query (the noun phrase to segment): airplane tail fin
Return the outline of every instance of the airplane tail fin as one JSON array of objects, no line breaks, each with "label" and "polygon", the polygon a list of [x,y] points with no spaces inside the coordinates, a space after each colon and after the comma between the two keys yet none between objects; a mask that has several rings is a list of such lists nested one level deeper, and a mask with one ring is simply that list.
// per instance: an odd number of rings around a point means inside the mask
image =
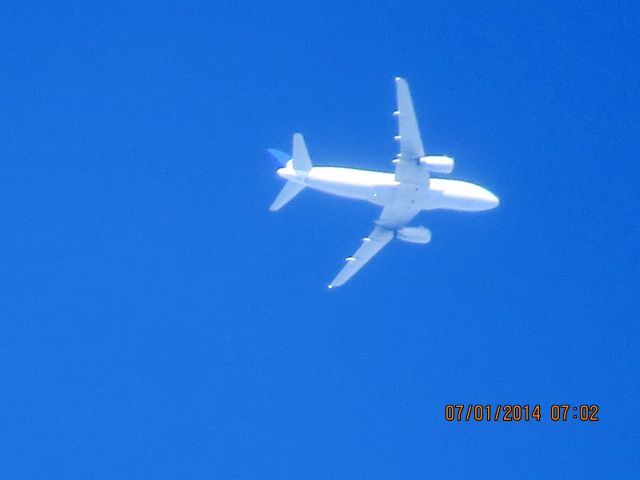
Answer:
[{"label": "airplane tail fin", "polygon": [[[270,211],[277,211],[290,201],[305,188],[303,181],[313,167],[303,136],[299,133],[293,134],[293,152],[291,160],[286,162],[287,167],[291,166],[295,173],[297,181],[289,180],[285,185],[270,207]],[[282,160],[284,154],[280,151],[278,156],[272,151],[270,151],[277,159]]]}]

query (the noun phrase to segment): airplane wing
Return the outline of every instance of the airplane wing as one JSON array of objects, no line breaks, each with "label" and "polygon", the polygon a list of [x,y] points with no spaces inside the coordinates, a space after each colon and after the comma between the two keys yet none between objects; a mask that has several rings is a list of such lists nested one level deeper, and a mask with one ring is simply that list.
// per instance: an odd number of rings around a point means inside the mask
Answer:
[{"label": "airplane wing", "polygon": [[397,111],[393,114],[398,118],[399,126],[399,136],[400,152],[394,161],[395,167],[395,178],[399,183],[394,194],[393,201],[384,207],[373,231],[364,239],[359,249],[350,257],[346,259],[347,263],[328,287],[331,288],[343,285],[365,265],[388,243],[395,237],[394,231],[408,223],[420,212],[420,208],[414,206],[412,200],[419,189],[427,189],[430,177],[428,168],[420,164],[419,158],[425,155],[421,137],[407,82],[400,77],[396,77],[397,99]]},{"label": "airplane wing", "polygon": [[408,208],[404,206],[389,205],[383,209],[379,218],[375,222],[377,226],[373,230],[368,237],[364,238],[360,247],[352,256],[346,259],[347,263],[330,284],[329,288],[340,286],[345,283],[363,267],[388,243],[395,237],[394,229],[407,224],[420,212],[420,208]]},{"label": "airplane wing", "polygon": [[388,243],[395,237],[393,231],[382,227],[376,226],[369,236],[363,239],[362,244],[358,250],[350,257],[346,259],[347,263],[334,279],[328,287],[331,288],[343,285],[383,248]]},{"label": "airplane wing", "polygon": [[419,189],[429,188],[429,169],[425,166],[420,164],[420,157],[424,157],[424,148],[407,82],[402,78],[396,76],[396,89],[398,100],[398,109],[393,113],[398,119],[398,134],[396,138],[400,143],[400,152],[393,162],[396,166],[395,179],[400,182],[395,191],[393,201],[383,209],[372,232],[362,240],[362,244],[353,256],[347,258],[347,263],[329,285],[329,288],[342,286],[363,267],[388,243],[395,237],[394,231],[408,223],[420,212],[420,208],[413,206],[412,198]]},{"label": "airplane wing", "polygon": [[429,178],[429,171],[427,167],[420,164],[419,158],[425,155],[423,144],[414,109],[408,84],[403,78],[396,77],[397,103],[397,110],[393,113],[398,119],[399,133],[396,138],[399,142],[400,148],[400,152],[394,161],[395,167],[395,179],[401,183],[424,184],[428,182]]},{"label": "airplane wing", "polygon": [[392,204],[383,208],[383,209],[379,218],[375,223],[379,226],[391,229],[399,228],[407,224],[421,211],[420,208],[414,207],[409,207],[402,205]]}]

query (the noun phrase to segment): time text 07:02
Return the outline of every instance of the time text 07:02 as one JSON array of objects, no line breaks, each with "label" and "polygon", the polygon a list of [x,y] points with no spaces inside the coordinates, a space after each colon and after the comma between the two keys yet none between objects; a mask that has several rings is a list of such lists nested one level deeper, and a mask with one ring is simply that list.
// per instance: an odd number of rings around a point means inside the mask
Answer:
[{"label": "time text 07:02", "polygon": [[540,421],[544,418],[548,418],[553,421],[565,422],[570,421],[595,422],[599,421],[599,406],[595,404],[582,404],[578,405],[564,404],[554,404],[544,411],[540,404],[446,404],[445,409],[445,420],[451,422],[457,421],[496,422]]}]

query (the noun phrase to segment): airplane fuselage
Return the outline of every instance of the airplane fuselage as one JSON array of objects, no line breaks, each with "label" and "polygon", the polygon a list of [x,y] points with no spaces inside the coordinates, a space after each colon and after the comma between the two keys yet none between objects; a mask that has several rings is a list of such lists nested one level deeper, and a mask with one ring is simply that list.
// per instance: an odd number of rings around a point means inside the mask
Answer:
[{"label": "airplane fuselage", "polygon": [[[278,175],[286,179],[329,194],[366,201],[383,207],[392,204],[400,183],[396,181],[393,173],[340,167],[314,167],[305,175],[298,175],[290,165],[277,170]],[[425,185],[416,184],[412,186],[410,195],[406,198],[406,202],[422,210],[443,209],[461,211],[480,211],[493,209],[499,205],[499,199],[487,189],[466,181],[438,178],[431,177]],[[407,185],[402,185],[405,190]]]}]

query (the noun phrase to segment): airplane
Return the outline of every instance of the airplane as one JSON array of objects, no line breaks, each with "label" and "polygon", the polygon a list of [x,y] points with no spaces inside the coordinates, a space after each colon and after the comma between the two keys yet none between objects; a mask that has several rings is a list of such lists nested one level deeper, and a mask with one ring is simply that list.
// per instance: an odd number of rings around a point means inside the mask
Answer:
[{"label": "airplane", "polygon": [[431,240],[431,231],[423,226],[407,226],[423,210],[441,209],[459,211],[483,211],[496,208],[500,202],[499,198],[486,188],[465,181],[434,177],[430,174],[450,174],[454,167],[454,159],[444,155],[426,155],[418,125],[408,84],[404,78],[396,77],[397,110],[393,114],[398,119],[399,131],[395,138],[399,143],[399,152],[392,162],[395,167],[394,173],[330,166],[313,166],[303,137],[299,132],[293,135],[293,150],[292,155],[273,149],[268,149],[269,153],[284,166],[277,170],[277,175],[288,180],[270,207],[271,212],[279,210],[306,187],[342,197],[367,201],[383,208],[372,232],[362,240],[362,244],[352,256],[346,258],[346,264],[327,287],[332,288],[343,285],[377,254],[386,245],[394,238],[416,244],[428,244]]}]

